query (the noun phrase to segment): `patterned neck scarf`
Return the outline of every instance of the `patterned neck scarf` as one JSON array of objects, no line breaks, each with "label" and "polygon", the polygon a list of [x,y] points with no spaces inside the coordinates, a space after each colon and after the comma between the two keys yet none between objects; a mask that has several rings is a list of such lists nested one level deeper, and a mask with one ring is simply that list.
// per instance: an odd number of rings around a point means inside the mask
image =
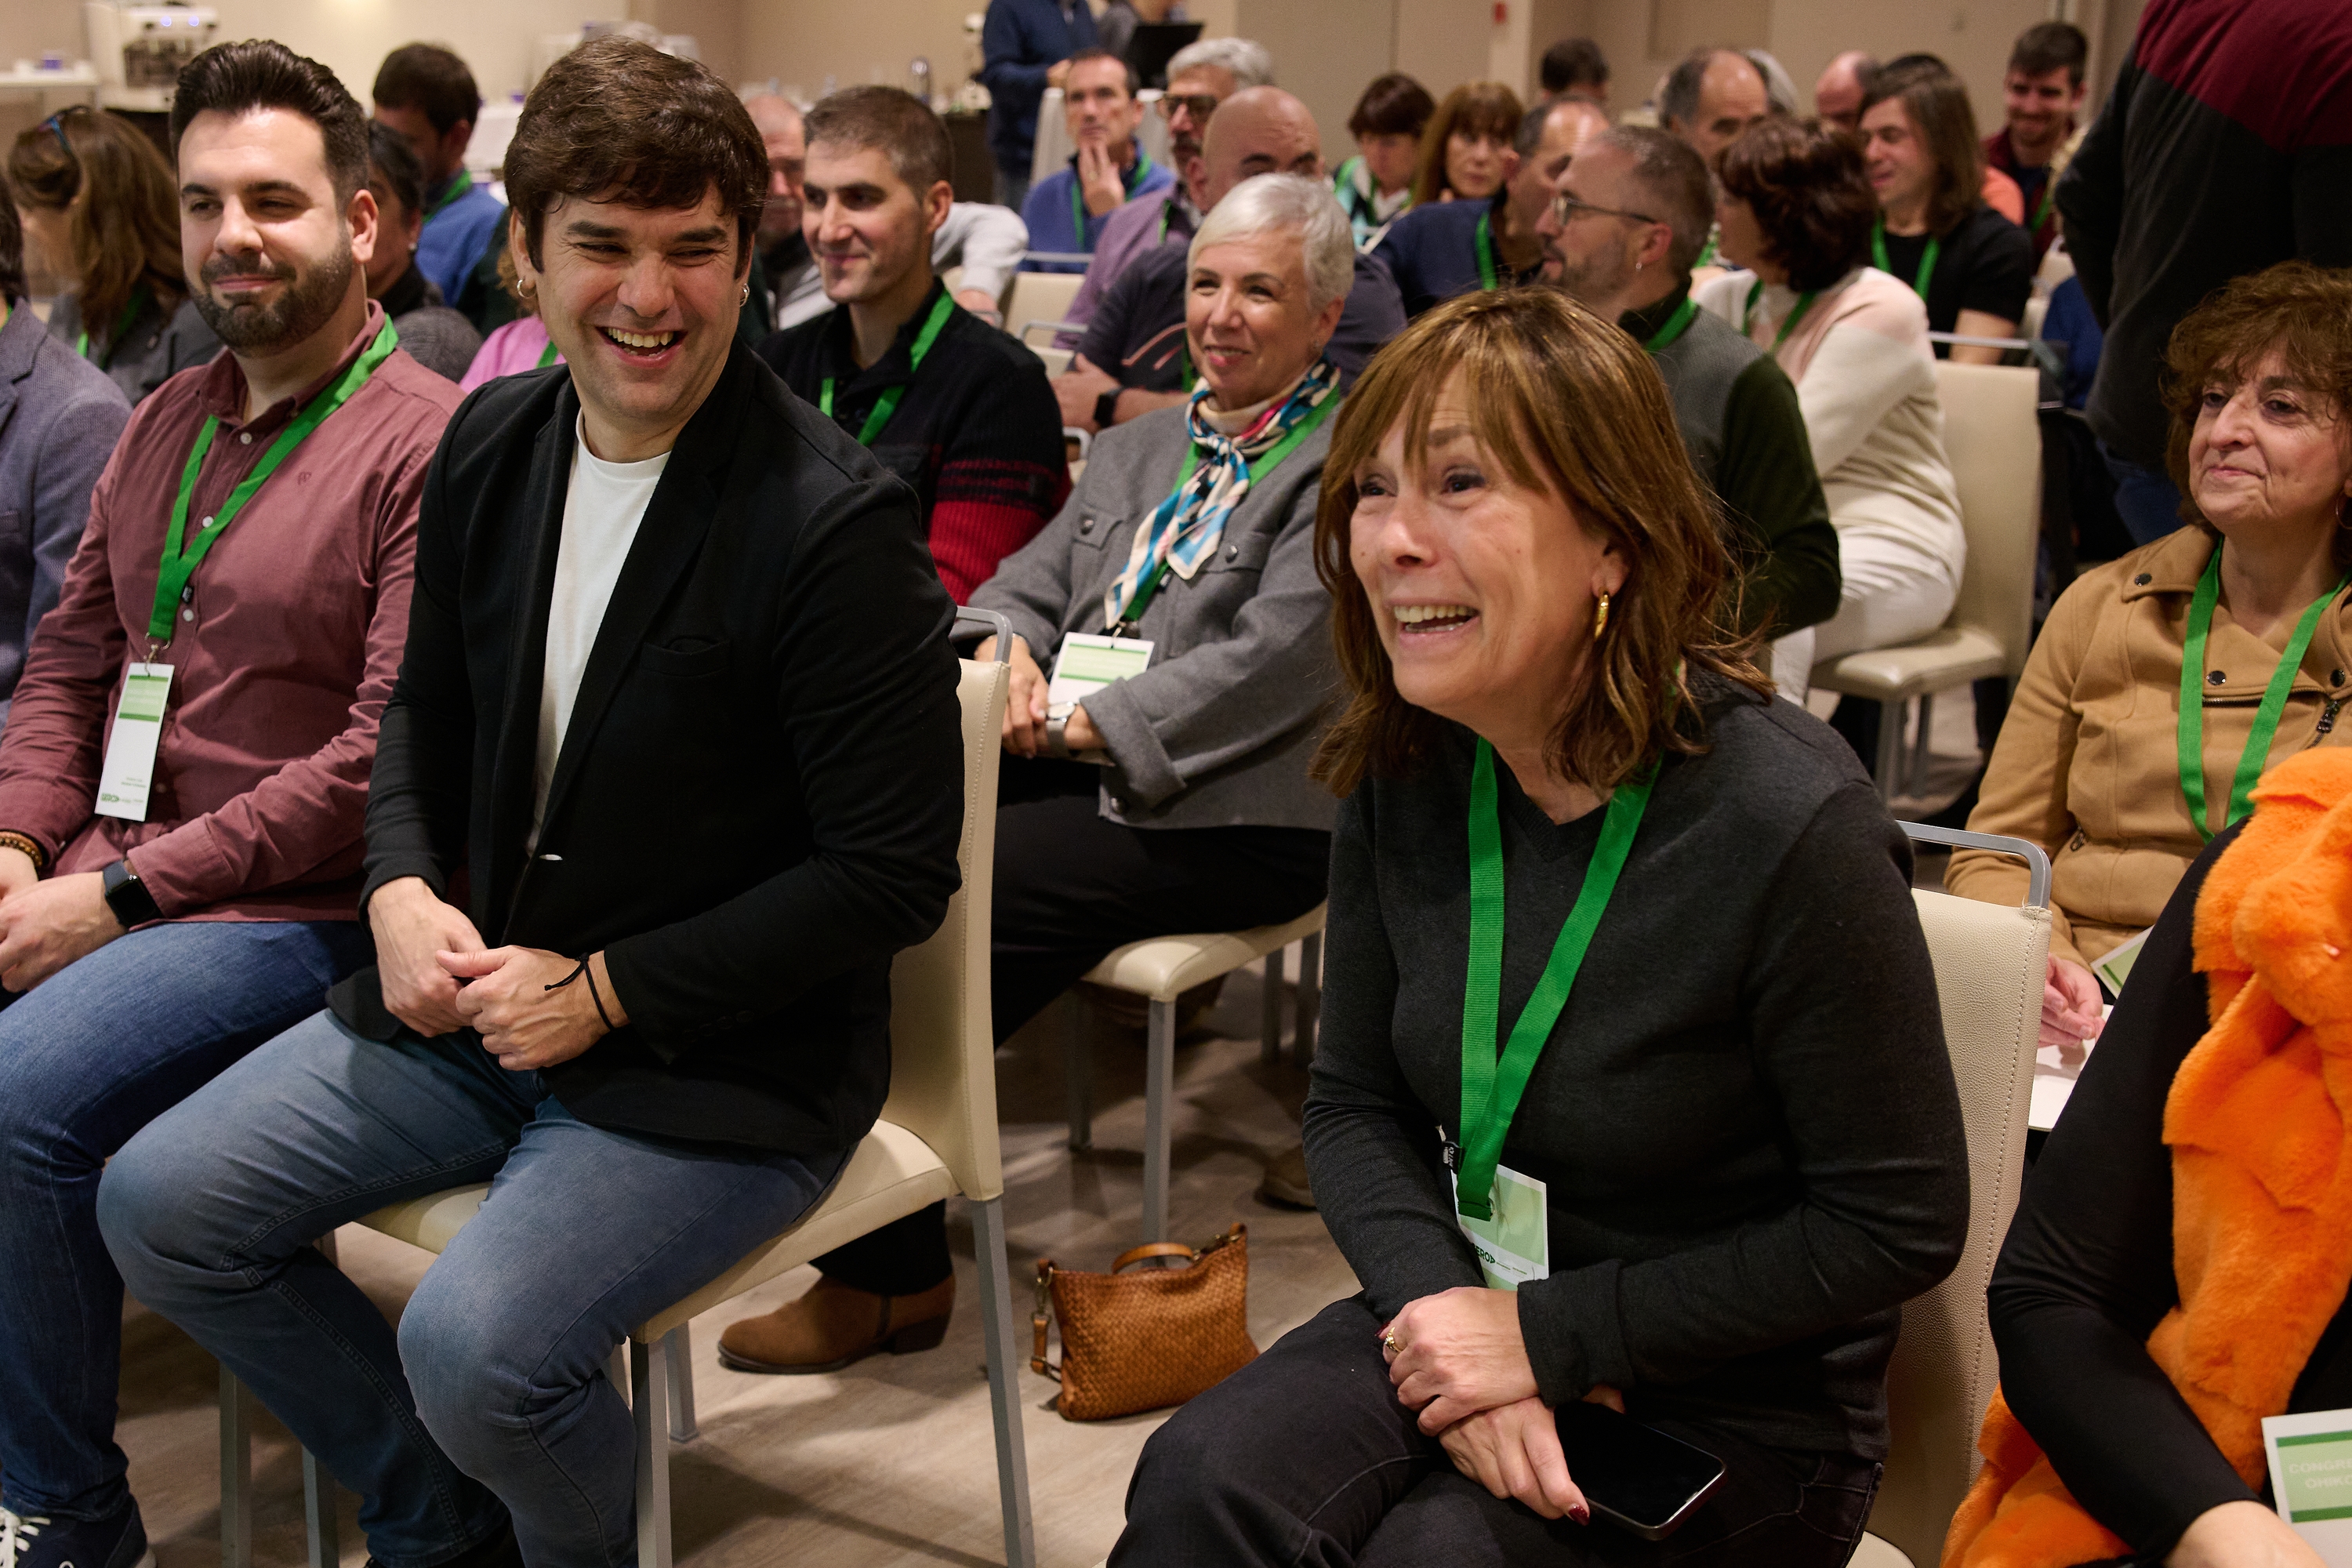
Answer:
[{"label": "patterned neck scarf", "polygon": [[1228,517],[1248,494],[1252,482],[1250,464],[1282,447],[1337,395],[1339,371],[1328,358],[1319,358],[1289,395],[1241,434],[1233,437],[1217,431],[1204,416],[1212,389],[1205,382],[1195,390],[1187,407],[1188,431],[1195,465],[1136,531],[1127,564],[1105,594],[1104,626],[1114,630],[1131,616],[1138,618],[1170,569],[1188,582],[1214,553]]}]

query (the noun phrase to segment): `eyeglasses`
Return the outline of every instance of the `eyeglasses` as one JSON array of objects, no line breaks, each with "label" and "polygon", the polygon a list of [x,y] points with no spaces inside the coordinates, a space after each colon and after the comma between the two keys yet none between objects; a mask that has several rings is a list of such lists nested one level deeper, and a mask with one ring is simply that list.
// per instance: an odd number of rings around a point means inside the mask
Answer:
[{"label": "eyeglasses", "polygon": [[1196,125],[1204,125],[1213,114],[1220,100],[1216,96],[1208,94],[1189,94],[1185,95],[1163,95],[1158,101],[1159,111],[1162,118],[1172,121],[1178,110],[1181,109],[1189,113]]},{"label": "eyeglasses", "polygon": [[1584,202],[1563,194],[1555,195],[1550,206],[1551,215],[1556,225],[1564,226],[1580,214],[1622,217],[1640,223],[1656,223],[1664,221],[1649,216],[1625,210],[1606,208]]}]

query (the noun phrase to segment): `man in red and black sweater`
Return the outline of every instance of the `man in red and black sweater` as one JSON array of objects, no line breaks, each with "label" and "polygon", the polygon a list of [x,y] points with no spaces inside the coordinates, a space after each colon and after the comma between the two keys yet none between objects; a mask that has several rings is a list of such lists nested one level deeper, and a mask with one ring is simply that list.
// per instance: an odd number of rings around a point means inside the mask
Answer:
[{"label": "man in red and black sweater", "polygon": [[2116,507],[2137,542],[2147,542],[2179,526],[2179,498],[2165,475],[2168,417],[2158,393],[2158,370],[2173,327],[2210,291],[2228,280],[2294,258],[2336,268],[2352,259],[2352,7],[2337,0],[2150,0],[2107,104],[2060,179],[2056,199],[2084,292],[2106,337],[2085,413],[2117,483]]},{"label": "man in red and black sweater", "polygon": [[803,226],[835,310],[770,337],[758,351],[797,395],[820,407],[917,491],[940,580],[959,605],[1055,514],[1070,490],[1058,404],[1036,355],[960,308],[931,272],[931,240],[952,200],[948,138],[935,113],[912,96],[894,89],[861,86],[828,97],[809,113]]}]

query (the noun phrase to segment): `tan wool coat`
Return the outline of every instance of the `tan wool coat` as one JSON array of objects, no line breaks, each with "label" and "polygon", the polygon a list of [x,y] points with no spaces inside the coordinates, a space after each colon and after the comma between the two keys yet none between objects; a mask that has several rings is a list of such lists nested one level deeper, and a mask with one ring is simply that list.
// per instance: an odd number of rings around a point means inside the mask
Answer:
[{"label": "tan wool coat", "polygon": [[[2084,574],[2061,595],[2033,648],[1990,762],[1969,829],[2025,838],[2042,847],[2053,860],[2052,955],[2087,964],[2152,924],[2205,840],[2193,827],[2180,784],[2177,735],[2181,662],[2189,603],[2215,544],[2212,533],[2192,525]],[[2225,605],[2217,605],[2208,637],[2202,731],[2209,827],[2222,828],[2231,781],[2292,623],[2266,642],[2236,625]],[[2315,745],[2344,743],[2352,718],[2341,711],[2352,690],[2352,594],[2339,594],[2320,622],[2294,680],[2268,757],[2272,764]],[[2027,869],[2015,858],[1967,849],[1954,853],[1945,880],[1949,892],[2016,905],[2026,895]]]}]

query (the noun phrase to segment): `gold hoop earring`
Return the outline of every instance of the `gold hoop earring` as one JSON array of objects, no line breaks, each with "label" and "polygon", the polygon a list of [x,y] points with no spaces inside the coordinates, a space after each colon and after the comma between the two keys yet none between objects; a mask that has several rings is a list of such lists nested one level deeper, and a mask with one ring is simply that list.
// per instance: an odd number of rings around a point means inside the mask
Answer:
[{"label": "gold hoop earring", "polygon": [[1611,595],[1604,590],[1598,596],[1592,636],[1596,642],[1601,638],[1608,623],[1611,605]]},{"label": "gold hoop earring", "polygon": [[739,296],[739,307],[748,304],[749,286],[747,280],[744,284]]}]

